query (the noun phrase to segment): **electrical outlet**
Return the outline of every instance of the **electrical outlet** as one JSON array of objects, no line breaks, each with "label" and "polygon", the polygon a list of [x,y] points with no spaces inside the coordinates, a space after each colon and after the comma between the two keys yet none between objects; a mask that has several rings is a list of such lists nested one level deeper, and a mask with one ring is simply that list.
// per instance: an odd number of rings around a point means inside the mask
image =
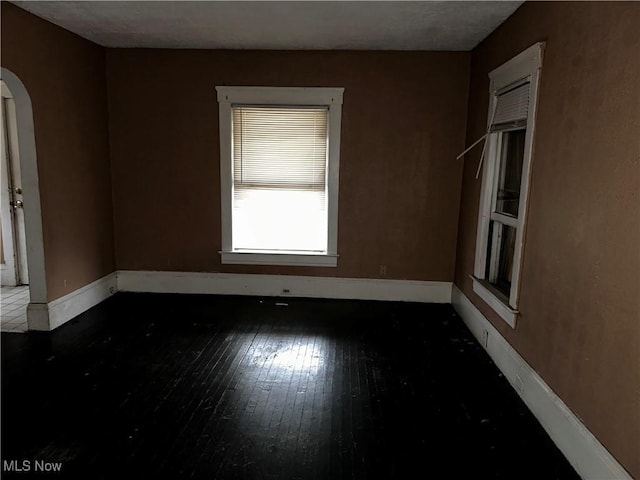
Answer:
[{"label": "electrical outlet", "polygon": [[482,331],[481,338],[481,342],[482,346],[486,349],[488,348],[488,330],[484,329]]},{"label": "electrical outlet", "polygon": [[290,294],[290,289],[283,288],[282,290],[282,294]]},{"label": "electrical outlet", "polygon": [[109,286],[109,292],[110,294],[114,294],[115,289],[112,285],[110,288]]},{"label": "electrical outlet", "polygon": [[379,267],[379,275],[383,277],[387,275],[387,266],[383,264],[382,263]]}]

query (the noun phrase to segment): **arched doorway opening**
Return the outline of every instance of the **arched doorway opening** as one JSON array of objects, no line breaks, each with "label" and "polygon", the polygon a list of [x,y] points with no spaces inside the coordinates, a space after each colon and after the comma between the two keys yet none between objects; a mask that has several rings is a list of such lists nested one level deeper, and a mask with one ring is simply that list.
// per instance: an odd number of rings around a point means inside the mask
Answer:
[{"label": "arched doorway opening", "polygon": [[14,142],[19,155],[20,185],[19,205],[11,205],[12,208],[19,207],[23,216],[23,233],[25,241],[26,272],[22,272],[23,277],[28,279],[30,300],[27,311],[28,330],[49,330],[43,233],[39,185],[32,105],[30,97],[24,85],[16,75],[6,68],[1,68],[1,77],[8,94],[11,98],[11,108],[7,109],[7,113],[14,116],[15,127]]}]

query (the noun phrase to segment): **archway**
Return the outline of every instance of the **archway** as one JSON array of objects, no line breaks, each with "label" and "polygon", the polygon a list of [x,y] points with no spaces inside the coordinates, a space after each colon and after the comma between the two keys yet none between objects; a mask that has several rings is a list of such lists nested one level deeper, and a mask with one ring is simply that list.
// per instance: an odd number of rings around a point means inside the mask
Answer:
[{"label": "archway", "polygon": [[2,66],[1,71],[2,79],[11,92],[15,105],[18,145],[20,153],[20,166],[22,178],[22,196],[24,200],[24,217],[27,254],[27,263],[29,279],[30,302],[27,310],[28,330],[49,330],[45,268],[45,263],[41,209],[35,138],[32,105],[30,97],[24,85],[16,75]]}]

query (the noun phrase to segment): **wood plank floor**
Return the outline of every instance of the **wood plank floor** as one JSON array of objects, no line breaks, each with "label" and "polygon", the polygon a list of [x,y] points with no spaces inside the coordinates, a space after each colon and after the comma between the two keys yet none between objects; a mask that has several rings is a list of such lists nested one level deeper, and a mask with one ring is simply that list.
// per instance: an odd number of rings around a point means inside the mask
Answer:
[{"label": "wood plank floor", "polygon": [[34,474],[34,461],[62,462],[61,471],[41,478],[116,479],[120,478],[269,479],[459,478],[468,479],[576,479],[576,474],[449,306],[405,303],[120,293],[52,333],[2,334],[2,455],[5,479],[11,477],[6,460],[31,461],[31,472],[14,473],[17,479]]}]

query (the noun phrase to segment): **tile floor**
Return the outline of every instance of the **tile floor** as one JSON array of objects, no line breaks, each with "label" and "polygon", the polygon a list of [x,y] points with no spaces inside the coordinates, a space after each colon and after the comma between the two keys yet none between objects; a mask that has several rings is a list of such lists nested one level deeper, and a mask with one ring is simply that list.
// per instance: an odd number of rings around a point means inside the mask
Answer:
[{"label": "tile floor", "polygon": [[29,286],[5,287],[4,285],[0,290],[0,332],[22,333],[27,331],[27,319],[26,312],[27,306],[30,300],[29,295]]}]

